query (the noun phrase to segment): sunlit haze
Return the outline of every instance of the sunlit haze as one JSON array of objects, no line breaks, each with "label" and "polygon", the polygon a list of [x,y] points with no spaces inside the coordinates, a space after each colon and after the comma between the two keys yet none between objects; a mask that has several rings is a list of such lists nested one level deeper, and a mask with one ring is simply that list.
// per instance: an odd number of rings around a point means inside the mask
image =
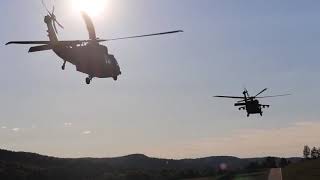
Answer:
[{"label": "sunlit haze", "polygon": [[[92,84],[87,85],[85,81],[87,75],[76,71],[76,67],[67,62],[65,71],[61,71],[63,61],[51,51],[28,53],[30,46],[18,45],[3,46],[7,41],[18,40],[48,41],[47,27],[43,20],[46,12],[39,0],[0,0],[0,35],[0,82],[1,86],[0,101],[0,148],[12,150],[33,152],[62,157],[108,157],[139,153],[157,157],[172,158],[186,158],[221,155],[230,155],[243,157],[272,156],[301,156],[303,145],[308,144],[312,146],[319,145],[320,133],[320,100],[319,96],[320,88],[320,21],[320,0],[269,0],[265,1],[207,0],[55,0],[56,18],[65,28],[59,29],[58,40],[80,40],[89,38],[86,26],[79,11],[83,10],[89,13],[95,25],[97,37],[103,39],[183,29],[184,33],[161,36],[107,42],[108,50],[118,60],[122,73],[117,80],[94,78]],[[214,95],[241,96],[245,86],[252,96],[264,88],[269,89],[262,95],[293,94],[289,96],[266,99],[260,99],[262,104],[271,104],[270,108],[264,109],[263,117],[252,115],[247,119],[245,111],[240,111],[234,106],[235,100],[213,98]]]},{"label": "sunlit haze", "polygon": [[101,14],[105,9],[106,11],[107,4],[108,6],[108,1],[111,1],[109,0],[72,0],[72,6],[74,11],[76,12],[83,11],[87,12],[90,16],[96,16],[101,15]]}]

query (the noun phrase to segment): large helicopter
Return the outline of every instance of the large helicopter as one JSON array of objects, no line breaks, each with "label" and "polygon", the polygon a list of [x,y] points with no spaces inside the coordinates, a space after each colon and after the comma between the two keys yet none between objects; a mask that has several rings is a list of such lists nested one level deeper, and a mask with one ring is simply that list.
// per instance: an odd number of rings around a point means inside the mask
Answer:
[{"label": "large helicopter", "polygon": [[234,106],[240,106],[239,109],[240,110],[246,110],[247,112],[247,117],[251,116],[249,115],[252,114],[260,114],[262,117],[263,113],[262,108],[269,108],[270,106],[271,105],[266,105],[260,104],[260,103],[257,99],[265,98],[278,97],[283,96],[287,96],[291,94],[286,94],[271,96],[259,96],[267,90],[267,88],[264,89],[254,96],[250,96],[247,89],[246,88],[243,92],[243,97],[239,96],[215,96],[213,97],[224,98],[241,99],[234,104]]},{"label": "large helicopter", "polygon": [[47,32],[48,32],[49,41],[10,41],[5,45],[14,44],[34,44],[39,46],[30,47],[29,52],[36,52],[48,50],[53,50],[53,52],[63,60],[62,70],[65,70],[66,61],[76,66],[76,70],[83,73],[87,74],[86,83],[90,84],[91,80],[96,77],[99,78],[112,78],[116,81],[121,73],[120,67],[114,55],[109,54],[107,47],[98,43],[102,42],[143,37],[163,35],[184,32],[181,30],[150,34],[111,39],[101,39],[97,38],[95,30],[93,23],[91,19],[85,12],[81,12],[83,18],[86,24],[87,29],[89,33],[89,40],[59,41],[57,35],[58,34],[57,25],[63,29],[64,27],[58,22],[54,13],[55,10],[54,5],[51,13],[47,8],[43,1],[42,2],[48,13],[49,14],[45,16],[44,21],[48,28]]}]

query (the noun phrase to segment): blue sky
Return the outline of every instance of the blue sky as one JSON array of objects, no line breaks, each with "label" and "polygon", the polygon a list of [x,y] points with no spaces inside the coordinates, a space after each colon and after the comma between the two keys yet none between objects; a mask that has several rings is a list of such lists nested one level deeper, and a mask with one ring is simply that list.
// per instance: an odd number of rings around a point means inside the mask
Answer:
[{"label": "blue sky", "polygon": [[[150,156],[177,158],[213,155],[232,155],[246,157],[269,155],[298,156],[304,144],[317,145],[315,141],[289,141],[288,137],[295,139],[318,139],[319,135],[307,128],[319,126],[319,73],[320,25],[318,21],[320,1],[312,0],[301,1],[289,0],[222,1],[214,0],[109,0],[105,12],[93,18],[98,36],[102,38],[109,38],[179,29],[183,29],[186,33],[159,37],[121,41],[107,43],[110,53],[115,54],[123,73],[117,82],[110,79],[94,79],[93,84],[88,87],[84,81],[86,75],[76,72],[75,68],[68,63],[65,71],[61,71],[62,61],[51,52],[27,54],[28,46],[1,46],[0,57],[2,64],[0,68],[1,97],[0,110],[0,141],[1,147],[16,150],[30,151],[65,157],[93,156],[98,157],[123,155],[133,153],[145,153]],[[11,40],[47,40],[45,23],[43,23],[44,9],[39,1],[3,0],[0,4],[0,19],[2,23],[0,42],[4,44]],[[291,97],[268,99],[261,102],[272,105],[270,109],[266,109],[263,117],[255,116],[246,119],[245,112],[240,112],[233,106],[233,100],[214,99],[211,95],[241,95],[244,86],[253,94],[268,86],[267,95],[286,93],[293,93]],[[65,28],[59,35],[59,39],[87,39],[87,33],[80,15],[72,10],[71,0],[56,0],[56,15]],[[284,137],[281,142],[264,141],[266,136],[270,136],[275,130],[280,137]],[[228,145],[249,146],[241,152]],[[259,138],[242,141],[237,137],[254,137],[256,132]],[[220,142],[221,138],[231,140]],[[278,144],[288,144],[287,148]]]}]

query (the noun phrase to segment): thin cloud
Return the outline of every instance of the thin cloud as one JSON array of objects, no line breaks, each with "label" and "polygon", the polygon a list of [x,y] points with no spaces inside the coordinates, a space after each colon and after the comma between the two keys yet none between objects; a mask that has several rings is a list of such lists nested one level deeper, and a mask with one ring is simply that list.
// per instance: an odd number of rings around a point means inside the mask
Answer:
[{"label": "thin cloud", "polygon": [[7,127],[6,126],[2,126],[1,129],[7,129]]},{"label": "thin cloud", "polygon": [[71,122],[67,122],[63,124],[65,125],[64,126],[68,127],[72,126],[72,123]]},{"label": "thin cloud", "polygon": [[92,132],[88,130],[89,131],[83,131],[82,134],[87,135],[91,134]]},{"label": "thin cloud", "polygon": [[20,128],[13,128],[12,131],[16,132],[20,131]]}]

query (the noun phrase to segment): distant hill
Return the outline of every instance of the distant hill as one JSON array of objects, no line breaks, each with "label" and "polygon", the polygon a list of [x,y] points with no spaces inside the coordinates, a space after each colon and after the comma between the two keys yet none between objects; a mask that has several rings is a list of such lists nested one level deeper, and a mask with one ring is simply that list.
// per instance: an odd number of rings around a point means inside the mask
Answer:
[{"label": "distant hill", "polygon": [[0,150],[0,179],[68,179],[72,180],[91,179],[97,180],[104,179],[157,179],[177,179],[177,177],[192,177],[204,173],[211,174],[216,172],[222,164],[226,165],[229,170],[237,170],[246,167],[251,162],[262,161],[265,159],[263,158],[241,159],[236,157],[226,156],[214,156],[205,158],[193,159],[186,159],[178,160],[151,158],[141,154],[135,154],[121,157],[111,158],[80,158],[76,159],[66,158],[58,158],[23,152],[15,152],[4,150]]}]

